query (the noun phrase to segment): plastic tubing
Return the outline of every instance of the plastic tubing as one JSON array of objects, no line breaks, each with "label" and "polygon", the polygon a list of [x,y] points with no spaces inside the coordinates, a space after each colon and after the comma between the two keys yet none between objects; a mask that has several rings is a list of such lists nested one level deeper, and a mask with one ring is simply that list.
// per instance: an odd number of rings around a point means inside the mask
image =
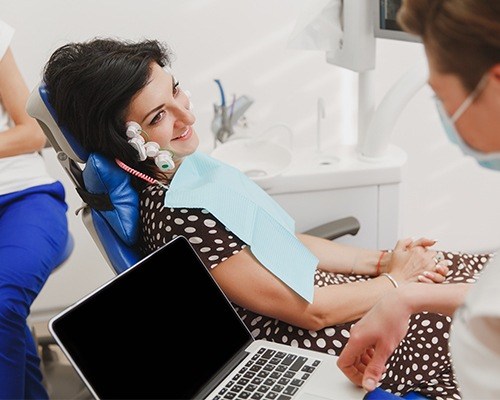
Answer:
[{"label": "plastic tubing", "polygon": [[216,82],[218,86],[220,91],[221,101],[221,106],[224,107],[225,107],[226,104],[224,91],[221,83],[219,79],[215,79],[215,83]]}]

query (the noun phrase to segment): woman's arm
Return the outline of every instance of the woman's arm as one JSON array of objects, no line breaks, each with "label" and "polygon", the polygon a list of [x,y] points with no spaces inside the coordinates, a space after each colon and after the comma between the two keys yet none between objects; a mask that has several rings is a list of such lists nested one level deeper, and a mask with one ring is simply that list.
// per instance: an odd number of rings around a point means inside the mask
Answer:
[{"label": "woman's arm", "polygon": [[305,246],[309,248],[319,259],[319,263],[318,268],[328,272],[348,274],[352,273],[356,274],[373,276],[376,275],[376,266],[380,259],[381,268],[385,270],[391,257],[389,253],[381,254],[381,251],[375,250],[364,249],[305,234],[297,234],[297,236]]},{"label": "woman's arm", "polygon": [[[361,318],[385,293],[396,290],[390,280],[383,276],[362,282],[354,282],[342,285],[331,285],[315,288],[313,303],[309,303],[302,298],[265,268],[252,254],[248,247],[221,263],[211,271],[213,276],[231,301],[254,312],[269,316],[306,329],[316,330],[329,326]],[[423,253],[407,251],[404,255],[407,264],[411,267],[411,264],[421,261]],[[339,257],[343,255],[340,251]]]},{"label": "woman's arm", "polygon": [[[297,236],[319,259],[318,268],[328,272],[377,276],[384,272],[389,273],[399,281],[404,282],[409,280],[430,283],[439,283],[443,282],[448,271],[449,261],[443,259],[436,264],[435,258],[438,252],[427,248],[436,244],[435,240],[421,238],[417,240],[405,239],[398,241],[392,253],[366,249],[339,243],[310,235],[298,234]],[[414,260],[416,264],[413,269],[406,263],[411,252],[421,252],[419,260]]]},{"label": "woman's arm", "polygon": [[10,47],[0,61],[0,94],[4,108],[10,116],[14,124],[12,128],[0,133],[0,157],[6,157],[20,154],[29,153],[42,149],[46,142],[46,138],[42,130],[34,119],[29,116],[26,111],[26,105],[29,95],[29,91],[25,83],[17,66]]}]

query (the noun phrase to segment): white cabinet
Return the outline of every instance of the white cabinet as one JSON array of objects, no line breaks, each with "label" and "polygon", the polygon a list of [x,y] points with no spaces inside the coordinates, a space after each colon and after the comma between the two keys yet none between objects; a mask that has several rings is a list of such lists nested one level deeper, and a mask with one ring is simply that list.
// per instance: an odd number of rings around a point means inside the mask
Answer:
[{"label": "white cabinet", "polygon": [[406,160],[405,152],[396,147],[391,147],[387,158],[376,163],[362,161],[357,158],[355,148],[346,147],[337,150],[338,160],[328,164],[315,154],[301,154],[296,157],[301,163],[295,162],[287,172],[266,184],[268,193],[295,219],[297,231],[303,231],[333,220],[349,216],[357,217],[361,227],[356,236],[346,235],[337,241],[375,249],[393,248],[399,237],[400,188],[402,167]]}]

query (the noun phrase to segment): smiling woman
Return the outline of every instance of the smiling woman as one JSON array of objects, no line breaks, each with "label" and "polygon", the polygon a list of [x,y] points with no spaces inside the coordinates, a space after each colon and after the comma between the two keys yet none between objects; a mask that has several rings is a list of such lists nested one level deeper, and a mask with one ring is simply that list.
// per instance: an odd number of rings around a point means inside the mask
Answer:
[{"label": "smiling woman", "polygon": [[[462,281],[473,282],[490,256],[447,253],[441,254],[431,248],[436,241],[423,238],[418,240],[404,239],[396,243],[392,252],[358,248],[295,232],[294,220],[266,192],[238,170],[197,150],[199,141],[193,125],[195,120],[187,94],[177,83],[169,68],[170,54],[166,46],[156,41],[129,42],[112,39],[95,39],[87,42],[66,44],[54,52],[45,68],[44,77],[51,101],[62,125],[66,125],[87,151],[100,153],[112,160],[118,159],[135,171],[133,183],[139,192],[141,224],[139,244],[142,254],[147,255],[179,235],[186,236],[202,261],[233,304],[242,319],[255,337],[318,350],[337,356],[346,343],[352,325],[361,317],[386,293],[410,283],[418,284],[421,288]],[[441,315],[423,313],[415,316],[408,336],[389,363],[383,387],[398,394],[414,390],[433,396],[436,390],[453,397],[457,392],[447,346],[449,319]],[[174,165],[164,170],[158,156],[161,151],[171,153]],[[189,282],[177,282],[187,298],[194,297]]]}]

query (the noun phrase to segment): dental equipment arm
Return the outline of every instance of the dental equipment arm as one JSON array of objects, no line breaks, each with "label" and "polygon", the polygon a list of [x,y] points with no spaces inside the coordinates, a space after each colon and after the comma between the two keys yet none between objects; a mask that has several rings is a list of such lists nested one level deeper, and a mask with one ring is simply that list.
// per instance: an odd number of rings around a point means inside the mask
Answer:
[{"label": "dental equipment arm", "polygon": [[363,142],[360,147],[360,158],[367,161],[376,161],[383,158],[389,144],[393,128],[399,116],[407,104],[421,87],[426,84],[428,77],[428,67],[425,59],[421,59],[418,63],[408,70],[394,85],[386,94],[376,109],[365,133]]}]

